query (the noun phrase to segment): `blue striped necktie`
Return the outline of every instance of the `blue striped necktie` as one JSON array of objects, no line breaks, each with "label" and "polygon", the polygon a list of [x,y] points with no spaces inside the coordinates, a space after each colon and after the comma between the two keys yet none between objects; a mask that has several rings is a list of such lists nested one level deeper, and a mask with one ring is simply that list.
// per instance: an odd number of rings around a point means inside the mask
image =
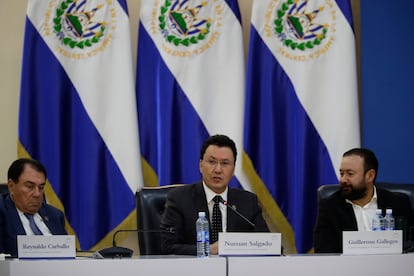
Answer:
[{"label": "blue striped necktie", "polygon": [[33,214],[29,214],[25,213],[24,215],[28,218],[30,227],[34,234],[37,235],[43,235],[43,234],[36,224],[34,220],[34,218]]}]

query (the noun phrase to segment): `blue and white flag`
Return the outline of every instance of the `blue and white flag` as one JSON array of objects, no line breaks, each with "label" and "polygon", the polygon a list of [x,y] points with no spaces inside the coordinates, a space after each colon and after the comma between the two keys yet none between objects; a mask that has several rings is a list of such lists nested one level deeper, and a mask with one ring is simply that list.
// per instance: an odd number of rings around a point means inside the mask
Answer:
[{"label": "blue and white flag", "polygon": [[[191,1],[183,0],[162,0],[158,1],[142,1],[139,29],[136,81],[142,156],[144,160],[143,172],[146,185],[153,186],[177,183],[190,183],[201,179],[199,169],[200,149],[203,142],[209,135],[220,134],[228,135],[235,141],[238,148],[242,149],[244,95],[244,79],[245,69],[240,11],[236,0]],[[244,184],[240,178],[242,167],[238,165],[234,185]]]},{"label": "blue and white flag", "polygon": [[135,193],[142,182],[133,65],[131,51],[130,32],[126,1],[86,0],[29,0],[26,21],[21,86],[19,128],[19,155],[32,157],[42,162],[46,167],[51,188],[46,197],[60,206],[65,212],[69,227],[77,236],[80,248],[84,250],[110,245],[112,241],[110,233],[118,227],[133,224],[135,206]]},{"label": "blue and white flag", "polygon": [[358,109],[355,45],[350,4],[348,0],[297,0],[255,0],[253,4],[249,50],[246,96],[244,147],[250,164],[246,169],[253,186],[257,190],[266,211],[271,219],[282,233],[286,251],[299,252],[308,252],[313,246],[313,228],[316,217],[317,201],[317,189],[321,184],[337,184],[340,160],[343,152],[360,144]]}]

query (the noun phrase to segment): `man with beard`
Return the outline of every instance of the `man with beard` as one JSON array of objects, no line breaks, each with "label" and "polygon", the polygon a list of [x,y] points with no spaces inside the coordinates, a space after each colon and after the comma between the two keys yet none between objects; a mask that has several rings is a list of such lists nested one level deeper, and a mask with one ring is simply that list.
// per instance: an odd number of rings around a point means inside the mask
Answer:
[{"label": "man with beard", "polygon": [[317,220],[314,233],[314,247],[315,253],[342,253],[342,231],[371,231],[372,227],[372,220],[377,209],[381,209],[384,215],[386,208],[392,208],[394,217],[403,217],[407,219],[408,225],[412,225],[413,221],[413,213],[409,199],[405,194],[391,192],[386,190],[380,189],[375,186],[375,181],[378,171],[378,161],[374,153],[370,150],[362,148],[354,148],[344,153],[340,167],[340,179],[339,181],[340,189],[328,198],[319,200]]}]

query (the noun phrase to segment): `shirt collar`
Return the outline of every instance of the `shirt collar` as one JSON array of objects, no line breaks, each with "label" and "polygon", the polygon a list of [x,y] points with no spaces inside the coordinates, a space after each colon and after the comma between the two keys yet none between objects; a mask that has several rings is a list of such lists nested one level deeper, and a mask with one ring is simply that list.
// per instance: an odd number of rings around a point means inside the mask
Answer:
[{"label": "shirt collar", "polygon": [[[16,209],[20,217],[25,217],[27,220],[27,217],[26,217],[24,212],[23,212],[19,209],[16,207]],[[41,218],[40,214],[37,212],[33,214],[33,217],[36,217],[37,216]]]},{"label": "shirt collar", "polygon": [[223,199],[225,201],[227,201],[228,191],[228,187],[226,187],[225,191],[223,193],[219,194],[217,194],[213,191],[206,185],[204,181],[203,182],[203,187],[206,195],[207,203],[208,203],[213,200],[213,199],[216,195],[220,195]]},{"label": "shirt collar", "polygon": [[[373,188],[374,190],[373,195],[370,201],[364,206],[362,207],[369,206],[370,204],[377,203],[377,194],[376,187],[374,184]],[[355,204],[351,201],[349,199],[345,199],[347,203],[349,203],[353,205],[357,205]]]}]

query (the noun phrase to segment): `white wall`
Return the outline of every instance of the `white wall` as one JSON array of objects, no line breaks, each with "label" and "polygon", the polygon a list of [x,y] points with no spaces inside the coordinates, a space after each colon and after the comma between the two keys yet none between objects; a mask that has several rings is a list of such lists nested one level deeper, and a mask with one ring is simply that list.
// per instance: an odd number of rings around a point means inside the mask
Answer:
[{"label": "white wall", "polygon": [[0,155],[0,182],[6,182],[8,165],[17,157],[17,128],[18,112],[19,82],[21,66],[21,58],[23,39],[23,35],[26,1],[17,0],[2,0],[0,3],[0,68]]}]

